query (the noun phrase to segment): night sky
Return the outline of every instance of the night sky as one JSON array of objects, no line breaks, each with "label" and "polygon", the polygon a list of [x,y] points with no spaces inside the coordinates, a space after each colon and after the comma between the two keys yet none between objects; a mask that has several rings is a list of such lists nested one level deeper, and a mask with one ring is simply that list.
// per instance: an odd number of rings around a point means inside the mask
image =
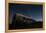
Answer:
[{"label": "night sky", "polygon": [[24,14],[25,15],[32,18],[33,19],[37,21],[42,21],[42,17],[43,5],[39,4],[21,4],[9,3],[9,10],[10,18],[10,22],[12,22],[13,17],[15,14],[16,13]]}]

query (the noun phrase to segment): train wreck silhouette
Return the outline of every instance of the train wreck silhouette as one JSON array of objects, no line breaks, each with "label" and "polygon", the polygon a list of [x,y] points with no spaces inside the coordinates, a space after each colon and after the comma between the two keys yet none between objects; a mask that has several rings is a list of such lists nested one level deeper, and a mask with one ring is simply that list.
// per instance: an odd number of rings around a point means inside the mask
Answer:
[{"label": "train wreck silhouette", "polygon": [[9,29],[30,29],[39,28],[43,28],[43,21],[37,21],[33,19],[30,17],[26,16],[22,14],[16,13],[13,17],[12,24],[9,24]]}]

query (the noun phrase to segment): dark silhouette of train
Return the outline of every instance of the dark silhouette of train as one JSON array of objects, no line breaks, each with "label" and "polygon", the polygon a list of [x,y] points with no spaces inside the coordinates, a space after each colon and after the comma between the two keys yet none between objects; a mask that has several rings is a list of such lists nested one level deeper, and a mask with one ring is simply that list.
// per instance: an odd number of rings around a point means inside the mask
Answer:
[{"label": "dark silhouette of train", "polygon": [[9,24],[9,29],[30,29],[39,28],[43,28],[43,22],[41,21],[36,21],[30,17],[24,16],[26,15],[16,13],[13,17],[12,24]]}]

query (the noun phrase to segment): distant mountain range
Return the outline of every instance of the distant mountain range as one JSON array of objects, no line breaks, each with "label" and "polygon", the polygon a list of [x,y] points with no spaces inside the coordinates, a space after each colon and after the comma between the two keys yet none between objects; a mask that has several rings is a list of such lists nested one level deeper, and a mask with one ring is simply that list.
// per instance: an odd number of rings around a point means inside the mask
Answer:
[{"label": "distant mountain range", "polygon": [[[23,18],[28,19],[33,21],[37,21],[35,20],[30,17],[26,16],[22,14],[16,13],[16,16],[19,16]],[[39,22],[38,20],[37,22]],[[41,20],[40,22],[42,22]]]}]

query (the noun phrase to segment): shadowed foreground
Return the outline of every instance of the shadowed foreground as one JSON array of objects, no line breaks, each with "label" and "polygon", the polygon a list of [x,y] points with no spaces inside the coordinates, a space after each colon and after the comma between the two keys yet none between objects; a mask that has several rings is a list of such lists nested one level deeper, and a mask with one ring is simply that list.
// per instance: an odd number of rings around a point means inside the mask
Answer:
[{"label": "shadowed foreground", "polygon": [[9,27],[9,29],[29,29],[33,28],[31,29],[36,28],[42,28],[42,22],[36,22],[34,23],[30,23],[29,25],[27,24],[20,24],[13,26],[12,23]]}]

